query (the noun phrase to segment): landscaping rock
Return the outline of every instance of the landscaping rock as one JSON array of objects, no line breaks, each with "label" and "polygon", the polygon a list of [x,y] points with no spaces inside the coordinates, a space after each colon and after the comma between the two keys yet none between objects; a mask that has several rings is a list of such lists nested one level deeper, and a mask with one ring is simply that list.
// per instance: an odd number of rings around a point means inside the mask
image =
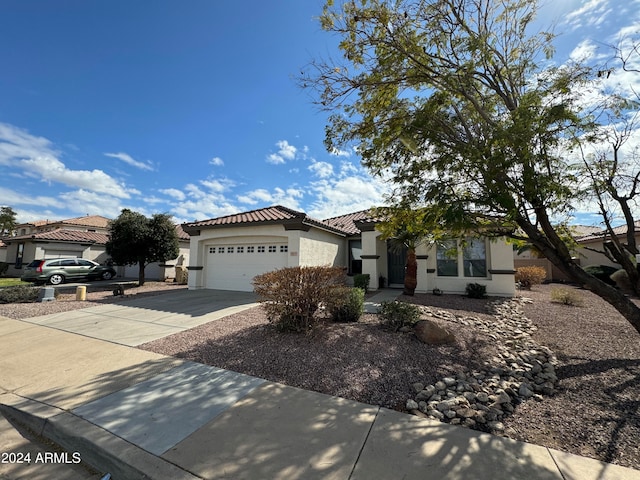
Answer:
[{"label": "landscaping rock", "polygon": [[[536,329],[522,312],[522,306],[528,299],[517,298],[491,302],[488,307],[494,318],[490,320],[467,316],[462,317],[426,306],[420,307],[424,315],[474,327],[494,340],[499,352],[483,370],[447,376],[432,385],[423,386],[419,381],[412,386],[417,393],[415,399],[420,401],[420,411],[429,417],[452,424],[475,428],[504,435],[504,425],[501,421],[513,412],[518,404],[530,399],[537,401],[554,392],[557,377],[555,372],[556,358],[551,350],[534,342],[531,335]],[[414,333],[424,343],[446,343],[455,339],[451,333],[434,322],[423,320],[415,324]],[[417,410],[418,405],[412,398],[413,404]]]},{"label": "landscaping rock", "polygon": [[451,343],[455,342],[455,336],[450,332],[436,323],[430,320],[421,320],[416,323],[414,327],[414,333],[419,340],[426,344],[435,345]]}]

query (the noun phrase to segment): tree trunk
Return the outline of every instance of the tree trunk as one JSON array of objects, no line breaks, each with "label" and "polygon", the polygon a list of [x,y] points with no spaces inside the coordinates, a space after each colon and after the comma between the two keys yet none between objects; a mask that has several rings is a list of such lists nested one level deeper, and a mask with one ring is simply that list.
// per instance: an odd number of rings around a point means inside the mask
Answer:
[{"label": "tree trunk", "polygon": [[138,265],[139,265],[139,274],[138,278],[139,286],[143,286],[145,282],[145,265],[144,261],[140,261]]},{"label": "tree trunk", "polygon": [[404,287],[403,294],[406,295],[413,296],[417,285],[417,264],[416,251],[412,248],[407,249],[407,256],[404,280]]},{"label": "tree trunk", "polygon": [[564,244],[558,245],[565,248],[556,249],[552,241],[538,232],[536,227],[528,223],[520,222],[520,225],[534,244],[552,264],[558,268],[574,282],[589,289],[594,293],[610,304],[640,333],[640,309],[627,295],[586,272],[574,262]]}]

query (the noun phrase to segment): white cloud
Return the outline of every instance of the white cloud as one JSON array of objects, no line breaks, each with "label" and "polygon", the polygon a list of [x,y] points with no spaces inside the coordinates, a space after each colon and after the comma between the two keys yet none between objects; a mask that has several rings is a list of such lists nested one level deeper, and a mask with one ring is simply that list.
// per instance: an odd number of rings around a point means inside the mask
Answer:
[{"label": "white cloud", "polygon": [[319,161],[315,161],[307,168],[315,175],[320,178],[326,178],[330,177],[334,175],[334,170],[333,165],[327,162]]},{"label": "white cloud", "polygon": [[292,187],[284,189],[277,186],[272,192],[265,189],[257,189],[238,196],[237,200],[242,203],[253,205],[260,203],[264,204],[265,206],[278,204],[297,210],[301,210],[300,201],[303,197],[304,193],[302,190]]},{"label": "white cloud", "polygon": [[581,41],[572,51],[569,56],[570,59],[576,62],[588,62],[593,59],[596,55],[597,49],[596,45],[588,39]]},{"label": "white cloud", "polygon": [[209,163],[212,165],[217,166],[222,166],[224,165],[224,161],[219,157],[215,157],[211,159]]},{"label": "white cloud", "polygon": [[335,148],[330,152],[331,155],[339,157],[344,157],[348,158],[352,155],[350,150],[343,150]]},{"label": "white cloud", "polygon": [[267,162],[274,164],[283,164],[287,161],[294,160],[296,156],[297,150],[295,146],[289,144],[287,140],[281,140],[275,143],[279,149],[277,153],[272,153],[267,156]]},{"label": "white cloud", "polygon": [[604,22],[607,16],[612,10],[609,6],[610,0],[589,0],[576,9],[563,16],[563,23],[569,24],[573,30],[589,27],[593,28],[598,26]]},{"label": "white cloud", "polygon": [[29,205],[36,205],[42,207],[50,207],[61,208],[65,207],[65,203],[54,197],[42,196],[27,196],[10,189],[2,187],[0,187],[0,197],[4,203],[12,206]]},{"label": "white cloud", "polygon": [[200,184],[206,187],[210,190],[214,192],[220,193],[226,191],[235,186],[235,182],[229,179],[225,178],[219,179],[209,179],[200,181]]},{"label": "white cloud", "polygon": [[160,192],[165,194],[175,199],[180,201],[185,200],[186,196],[183,191],[173,188],[169,188],[167,189],[163,189],[159,190]]},{"label": "white cloud", "polygon": [[389,192],[389,186],[382,181],[372,177],[362,168],[350,162],[343,162],[338,172],[334,172],[334,176],[327,176],[311,183],[310,188],[314,192],[316,199],[311,205],[308,212],[312,216],[319,218],[328,218],[352,212],[363,210],[383,204],[385,194]]},{"label": "white cloud", "polygon": [[101,170],[71,170],[59,158],[60,152],[56,150],[48,139],[31,135],[27,131],[8,124],[0,124],[0,164],[19,171],[25,176],[38,179],[44,182],[54,182],[73,187],[101,193],[120,198],[129,198],[131,193],[136,193]]},{"label": "white cloud", "polygon": [[104,153],[105,156],[118,159],[126,163],[139,169],[144,170],[153,171],[154,167],[150,164],[135,160],[129,155],[125,153],[121,152],[119,153]]},{"label": "white cloud", "polygon": [[[67,209],[72,212],[82,215],[99,215],[111,218],[116,218],[124,207],[118,198],[109,197],[97,192],[88,191],[80,188],[79,190],[61,193],[60,197],[65,201]],[[140,211],[140,207],[131,207],[133,210]]]}]

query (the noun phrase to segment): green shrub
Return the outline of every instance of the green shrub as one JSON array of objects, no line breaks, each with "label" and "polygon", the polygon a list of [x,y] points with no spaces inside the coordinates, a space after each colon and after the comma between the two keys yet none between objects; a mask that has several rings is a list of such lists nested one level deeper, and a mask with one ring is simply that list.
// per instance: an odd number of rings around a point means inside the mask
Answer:
[{"label": "green shrub", "polygon": [[357,322],[364,311],[364,290],[360,288],[341,287],[343,288],[335,288],[333,292],[334,296],[329,307],[329,310],[332,320],[336,322]]},{"label": "green shrub", "polygon": [[469,283],[466,285],[465,292],[469,298],[486,298],[486,286],[478,283]]},{"label": "green shrub", "polygon": [[575,290],[570,289],[566,288],[554,288],[551,292],[551,301],[555,303],[559,303],[565,305],[574,306],[578,306],[582,304],[582,299],[579,293]]},{"label": "green shrub", "polygon": [[368,292],[370,283],[370,275],[368,274],[358,274],[354,275],[354,287],[357,288],[362,289],[365,293]]},{"label": "green shrub", "polygon": [[0,304],[13,303],[32,303],[37,301],[40,288],[27,285],[19,285],[17,286],[8,287],[0,289]]},{"label": "green shrub", "polygon": [[618,269],[614,267],[606,265],[592,265],[584,267],[584,271],[594,276],[604,282],[610,285],[616,285],[616,283],[611,277]]},{"label": "green shrub", "polygon": [[379,311],[381,322],[386,326],[396,331],[405,326],[413,326],[420,318],[421,312],[419,307],[413,304],[396,301],[383,301]]},{"label": "green shrub", "polygon": [[521,288],[529,290],[533,285],[541,284],[546,278],[546,271],[544,268],[537,266],[527,266],[523,267],[516,268],[515,281],[519,283],[520,287]]},{"label": "green shrub", "polygon": [[344,286],[346,277],[342,268],[313,266],[315,267],[288,267],[258,275],[253,280],[254,289],[267,314],[268,320],[278,329],[282,331],[305,331],[312,327],[317,320],[315,315],[321,304],[328,305],[332,303],[334,289]]},{"label": "green shrub", "polygon": [[6,262],[0,262],[0,276],[4,275],[8,270],[9,266],[10,265]]}]

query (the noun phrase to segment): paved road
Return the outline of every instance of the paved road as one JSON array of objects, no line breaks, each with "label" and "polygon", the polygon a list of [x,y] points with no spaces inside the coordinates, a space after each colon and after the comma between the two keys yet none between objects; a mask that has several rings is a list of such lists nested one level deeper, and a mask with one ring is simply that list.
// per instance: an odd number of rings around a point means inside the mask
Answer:
[{"label": "paved road", "polygon": [[[72,455],[71,457],[60,455],[63,451],[37,438],[22,428],[20,432],[0,414],[0,480],[49,480],[54,479],[77,480],[99,480],[103,476],[91,470],[83,463],[78,464],[72,463],[76,460]],[[30,463],[24,463],[24,459],[29,455]]]}]

